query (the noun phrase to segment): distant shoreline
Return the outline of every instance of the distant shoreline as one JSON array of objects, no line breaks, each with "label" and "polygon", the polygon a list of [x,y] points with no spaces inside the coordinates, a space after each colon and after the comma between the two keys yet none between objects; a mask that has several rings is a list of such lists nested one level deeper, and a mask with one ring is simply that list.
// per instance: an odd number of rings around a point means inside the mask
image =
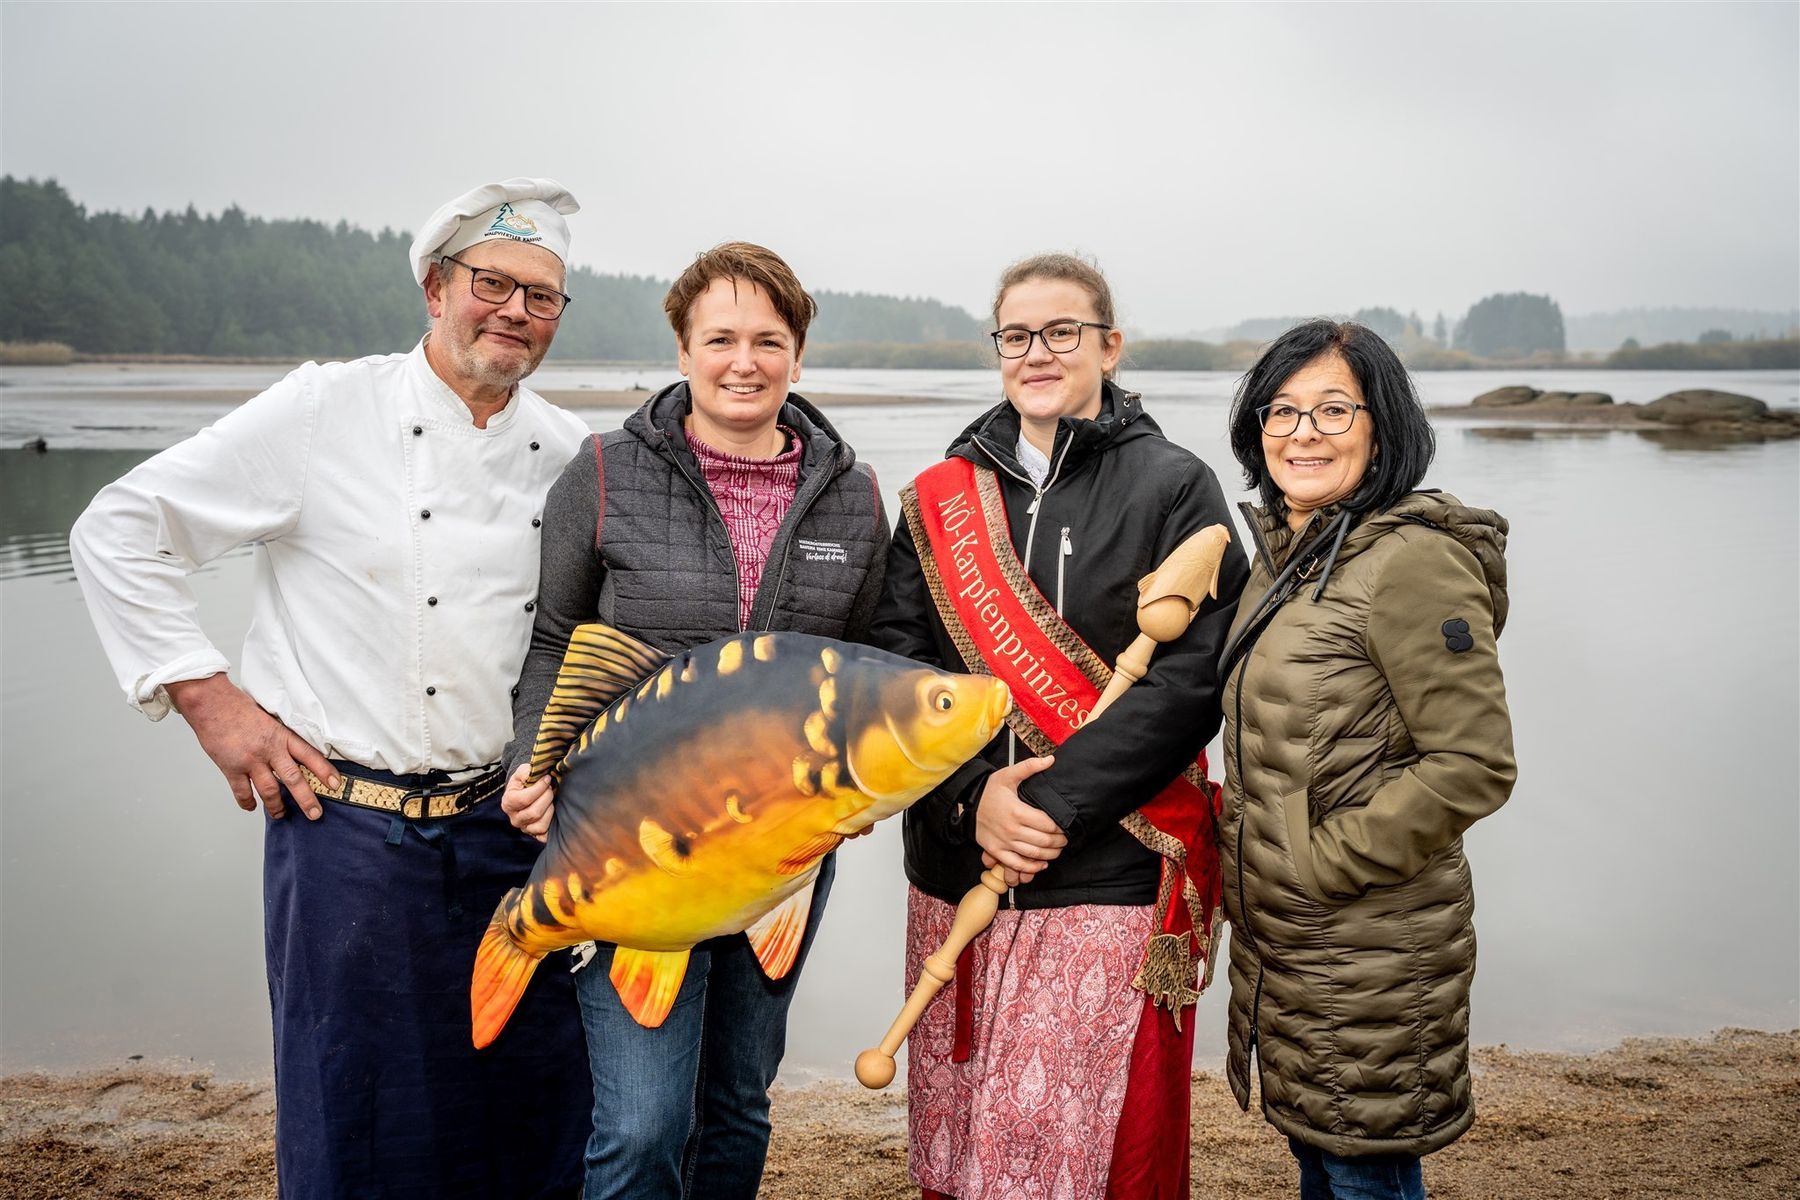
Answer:
[{"label": "distant shoreline", "polygon": [[[1407,363],[1409,372],[1455,374],[1482,372],[1526,373],[1628,371],[1654,373],[1730,372],[1756,370],[1793,370],[1789,362],[1770,366],[1659,360],[1630,365],[1610,363],[1602,357],[1581,356],[1557,361],[1521,361],[1432,359]],[[76,353],[73,357],[53,362],[17,361],[0,365],[46,367],[111,365],[124,366],[257,366],[290,367],[305,361],[348,361],[340,355],[228,356]],[[817,369],[840,370],[926,371],[990,369],[961,360],[960,361],[897,363],[890,361],[812,363]],[[594,369],[674,372],[676,365],[670,361],[567,358],[546,361],[548,369]],[[1207,366],[1133,361],[1129,340],[1121,370],[1133,372],[1180,372],[1242,374],[1250,364],[1250,358],[1228,365]]]},{"label": "distant shoreline", "polygon": [[[157,404],[168,406],[197,405],[236,405],[260,393],[263,388],[143,388],[83,389],[67,396],[69,403],[114,402]],[[652,390],[615,390],[580,388],[539,390],[538,394],[555,405],[567,409],[598,408],[636,408],[656,393]],[[819,393],[799,389],[799,394],[810,402],[823,407],[886,406],[916,404],[937,405],[955,402],[941,398],[895,394]],[[9,394],[27,389],[0,389],[0,401]]]}]

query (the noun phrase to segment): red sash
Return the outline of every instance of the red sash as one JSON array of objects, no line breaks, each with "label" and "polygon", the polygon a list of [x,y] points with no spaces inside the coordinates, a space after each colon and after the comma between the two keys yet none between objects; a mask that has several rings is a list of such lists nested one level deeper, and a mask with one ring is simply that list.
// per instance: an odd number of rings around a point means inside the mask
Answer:
[{"label": "red sash", "polygon": [[[952,457],[922,473],[900,496],[936,609],[968,670],[1006,681],[1015,702],[1007,723],[1034,753],[1049,754],[1079,728],[1113,673],[1038,591],[1013,548],[998,482],[992,472]],[[1108,1196],[1183,1197],[1187,1196],[1188,1080],[1192,1050],[1192,1022],[1184,1030],[1180,1010],[1194,1003],[1212,975],[1214,916],[1221,900],[1218,850],[1212,834],[1221,790],[1207,780],[1204,751],[1192,766],[1120,824],[1164,860],[1157,904],[1159,934],[1152,936],[1134,986],[1147,995],[1133,1051],[1125,1105],[1114,1147]],[[1195,986],[1198,962],[1205,962],[1205,975]]]}]

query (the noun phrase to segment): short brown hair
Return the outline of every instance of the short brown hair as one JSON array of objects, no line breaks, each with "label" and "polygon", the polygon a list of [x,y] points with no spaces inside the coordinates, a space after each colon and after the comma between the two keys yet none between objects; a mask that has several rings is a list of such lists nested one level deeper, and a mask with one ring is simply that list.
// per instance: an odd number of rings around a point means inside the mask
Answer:
[{"label": "short brown hair", "polygon": [[1108,283],[1096,264],[1070,254],[1048,253],[1033,256],[1011,264],[1001,275],[993,304],[993,320],[998,326],[1000,307],[1007,293],[1012,287],[1033,279],[1063,280],[1077,284],[1089,293],[1093,301],[1098,322],[1109,326],[1116,325],[1113,303]]},{"label": "short brown hair", "polygon": [[689,332],[692,306],[716,279],[742,280],[758,287],[768,296],[773,307],[796,337],[796,351],[804,349],[807,330],[817,311],[817,305],[782,258],[765,247],[745,242],[726,242],[698,255],[692,264],[674,281],[662,304],[679,341],[685,346]]}]

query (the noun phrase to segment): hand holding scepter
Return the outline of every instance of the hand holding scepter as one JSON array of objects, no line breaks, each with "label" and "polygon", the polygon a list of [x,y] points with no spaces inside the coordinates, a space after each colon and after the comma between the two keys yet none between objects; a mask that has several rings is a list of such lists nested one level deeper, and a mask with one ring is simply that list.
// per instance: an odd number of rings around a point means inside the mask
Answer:
[{"label": "hand holding scepter", "polygon": [[[1177,638],[1188,627],[1205,597],[1217,597],[1217,576],[1230,535],[1225,525],[1212,525],[1186,538],[1154,572],[1139,581],[1138,619],[1141,635],[1121,654],[1111,681],[1086,719],[1092,721],[1147,670],[1155,645]],[[954,977],[956,961],[965,947],[992,922],[1007,886],[1000,863],[993,864],[959,902],[950,932],[937,951],[925,959],[917,984],[879,1046],[862,1052],[855,1061],[855,1077],[868,1089],[887,1087],[896,1073],[895,1055],[933,998]],[[1048,766],[1047,758],[1031,761]],[[1031,765],[1023,762],[1007,771]]]}]

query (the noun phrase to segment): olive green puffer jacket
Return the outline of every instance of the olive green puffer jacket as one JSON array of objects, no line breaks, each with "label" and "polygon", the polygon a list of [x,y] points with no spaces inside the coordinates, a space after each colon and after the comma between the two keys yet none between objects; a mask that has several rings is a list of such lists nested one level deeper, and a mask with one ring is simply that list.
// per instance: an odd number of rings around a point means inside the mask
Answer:
[{"label": "olive green puffer jacket", "polygon": [[[1511,726],[1494,642],[1505,618],[1505,519],[1437,492],[1417,492],[1353,525],[1329,567],[1322,554],[1231,671],[1224,696],[1227,781],[1220,829],[1226,912],[1232,924],[1228,1079],[1241,1106],[1248,1107],[1250,1057],[1259,1061],[1264,1116],[1283,1133],[1335,1154],[1427,1153],[1454,1141],[1474,1120],[1468,1064],[1469,991],[1475,965],[1472,882],[1460,841],[1464,829],[1505,802],[1515,778]],[[1324,512],[1296,534],[1261,510],[1251,510],[1260,549],[1233,628],[1242,627],[1283,567],[1335,513]]]}]

